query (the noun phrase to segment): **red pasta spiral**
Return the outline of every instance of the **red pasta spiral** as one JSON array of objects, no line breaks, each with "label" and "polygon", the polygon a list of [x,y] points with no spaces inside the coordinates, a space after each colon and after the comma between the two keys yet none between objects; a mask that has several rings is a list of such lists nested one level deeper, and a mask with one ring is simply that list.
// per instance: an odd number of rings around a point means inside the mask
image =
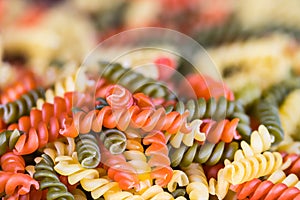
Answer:
[{"label": "red pasta spiral", "polygon": [[98,98],[98,97],[105,98],[107,93],[107,90],[114,84],[109,83],[106,79],[102,78],[98,80],[96,84],[95,97]]},{"label": "red pasta spiral", "polygon": [[298,178],[300,178],[300,156],[296,154],[292,154],[282,153],[283,157],[283,162],[285,162],[289,159],[291,161],[291,165],[284,171],[287,175],[288,174],[294,173],[293,174],[297,175]]},{"label": "red pasta spiral", "polygon": [[18,172],[20,173],[24,173],[25,169],[25,162],[22,156],[16,155],[15,154],[11,152],[7,152],[1,156],[0,162],[2,170],[8,172],[12,172],[16,173]]},{"label": "red pasta spiral", "polygon": [[133,98],[131,93],[126,89],[125,88],[118,85],[111,85],[106,91],[106,100],[111,107],[115,110],[120,110],[127,109],[133,105]]},{"label": "red pasta spiral", "polygon": [[156,179],[155,184],[156,184],[162,187],[166,186],[170,181],[173,175],[173,171],[171,167],[170,166],[170,160],[168,156],[168,149],[166,145],[166,139],[163,133],[159,131],[155,131],[143,138],[143,144],[146,145],[151,145],[146,149],[145,154],[146,156],[150,157],[148,163],[152,169],[151,173],[151,177],[152,179]]},{"label": "red pasta spiral", "polygon": [[107,173],[109,178],[119,183],[120,188],[124,190],[128,190],[134,188],[138,191],[139,189],[139,180],[138,175],[136,171],[133,166],[131,166],[127,161],[126,163],[126,159],[123,154],[115,155],[111,154],[108,150],[103,147],[103,145],[100,145],[101,149],[102,157],[104,161],[104,165],[108,168]]},{"label": "red pasta spiral", "polygon": [[32,109],[29,116],[24,116],[19,119],[18,124],[13,124],[8,127],[9,130],[17,129],[26,133],[21,135],[17,142],[13,151],[17,155],[24,155],[32,153],[38,149],[45,146],[48,142],[52,142],[56,140],[61,132],[63,132],[73,136],[77,135],[77,131],[71,128],[66,125],[66,121],[70,120],[71,109],[72,101],[72,93],[66,93],[65,98],[55,97],[53,104],[48,103],[44,103],[42,110]]},{"label": "red pasta spiral", "polygon": [[5,192],[5,194],[10,196],[13,195],[17,194],[20,195],[25,195],[29,193],[31,189],[32,185],[35,189],[39,189],[39,185],[38,182],[28,175],[27,174],[17,173],[8,172],[0,171],[0,193]]},{"label": "red pasta spiral", "polygon": [[262,180],[256,178],[252,180],[245,183],[234,186],[230,189],[237,193],[237,199],[242,199],[257,200],[261,199],[268,200],[292,200],[296,199],[299,200],[300,198],[300,191],[298,188],[294,187],[288,187],[284,184],[283,183],[279,183],[275,184],[270,181],[260,181]]},{"label": "red pasta spiral", "polygon": [[217,122],[213,120],[209,119],[204,119],[202,124],[200,130],[206,134],[206,137],[209,142],[216,144],[221,141],[223,141],[226,143],[230,143],[233,139],[240,139],[240,136],[236,130],[239,120],[238,118],[234,118],[234,119],[230,121],[227,119]]},{"label": "red pasta spiral", "polygon": [[1,92],[1,97],[0,102],[3,104],[7,104],[5,103],[11,102],[21,97],[21,95],[26,94],[24,93],[28,92],[33,89],[36,88],[36,82],[33,77],[32,75],[28,74],[23,76],[21,82],[19,81],[21,80],[17,80],[17,82],[10,86],[4,89],[2,93]]}]

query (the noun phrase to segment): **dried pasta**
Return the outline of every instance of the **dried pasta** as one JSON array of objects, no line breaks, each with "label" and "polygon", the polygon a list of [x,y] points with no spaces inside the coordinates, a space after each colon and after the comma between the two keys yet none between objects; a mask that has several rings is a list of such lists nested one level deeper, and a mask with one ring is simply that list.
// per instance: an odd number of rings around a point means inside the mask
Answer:
[{"label": "dried pasta", "polygon": [[118,154],[123,153],[127,145],[127,139],[124,133],[123,132],[116,129],[107,129],[100,133],[99,136],[100,139],[103,143],[105,147],[106,148],[113,154]]}]

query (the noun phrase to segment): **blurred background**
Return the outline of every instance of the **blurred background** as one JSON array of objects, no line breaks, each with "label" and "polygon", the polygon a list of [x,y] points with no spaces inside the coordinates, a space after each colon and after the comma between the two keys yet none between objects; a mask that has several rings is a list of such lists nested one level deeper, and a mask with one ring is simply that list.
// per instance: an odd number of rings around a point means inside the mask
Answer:
[{"label": "blurred background", "polygon": [[[141,0],[91,0],[87,1],[81,0],[0,0],[0,89],[4,88],[25,74],[33,74],[45,86],[49,86],[62,77],[74,72],[80,65],[85,56],[102,41],[117,33],[134,28],[143,27],[162,27],[172,29],[188,35],[197,41],[206,49],[218,68],[224,80],[233,91],[239,91],[250,85],[259,85],[263,88],[287,78],[294,73],[300,73],[300,51],[298,43],[300,28],[300,0],[266,0],[262,1],[254,0],[244,1],[222,0]],[[184,73],[186,66],[184,62],[176,60],[175,66]],[[158,59],[156,54],[143,55],[154,62]],[[197,62],[202,65],[203,61],[199,55]]]}]

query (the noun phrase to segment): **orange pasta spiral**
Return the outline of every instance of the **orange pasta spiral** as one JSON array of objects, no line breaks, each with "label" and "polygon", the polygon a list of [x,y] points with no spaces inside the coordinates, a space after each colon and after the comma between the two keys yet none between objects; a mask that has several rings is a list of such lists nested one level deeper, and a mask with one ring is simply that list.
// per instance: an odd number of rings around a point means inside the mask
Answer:
[{"label": "orange pasta spiral", "polygon": [[139,180],[138,175],[136,171],[133,166],[131,166],[127,161],[126,163],[126,159],[123,154],[114,155],[109,152],[108,150],[103,147],[103,145],[100,145],[102,154],[101,155],[105,166],[108,168],[107,173],[109,178],[119,183],[120,188],[123,190],[128,190],[134,188],[138,191],[139,189]]},{"label": "orange pasta spiral", "polygon": [[264,181],[262,181],[259,179],[255,178],[255,179],[239,185],[232,188],[237,194],[237,199],[247,199],[247,197],[250,197],[249,200],[257,200],[261,199],[270,200],[289,200],[300,199],[300,190],[296,187],[288,187],[286,184],[282,183],[277,183],[275,184],[268,180]]},{"label": "orange pasta spiral", "polygon": [[32,185],[35,189],[39,189],[39,185],[38,182],[28,175],[27,174],[17,173],[8,172],[0,171],[0,193],[5,192],[5,193],[7,196],[16,195],[25,195],[29,193],[31,189]]},{"label": "orange pasta spiral", "polygon": [[229,143],[234,139],[240,139],[240,136],[236,130],[239,120],[238,118],[234,118],[234,119],[230,121],[227,119],[217,122],[213,120],[208,119],[204,119],[202,124],[200,130],[206,134],[207,140],[211,143],[216,144],[221,141],[224,141],[225,143]]},{"label": "orange pasta spiral", "polygon": [[1,96],[0,103],[5,104],[9,102],[11,102],[21,97],[21,95],[26,93],[27,92],[28,92],[36,87],[36,83],[32,75],[25,75],[24,77],[23,75],[21,82],[19,80],[14,84],[4,89],[4,90],[1,94]]},{"label": "orange pasta spiral", "polygon": [[[143,106],[135,105],[129,106],[132,98],[126,98],[129,102],[122,102],[122,105],[126,105],[130,108],[126,109],[115,109],[113,108],[118,107],[115,103],[105,106],[100,110],[94,110],[87,113],[83,111],[79,111],[74,114],[74,120],[73,124],[79,132],[85,134],[91,131],[100,132],[103,126],[107,128],[117,128],[122,131],[126,130],[129,127],[142,129],[144,131],[149,132],[153,130],[157,130],[166,131],[172,134],[176,134],[179,130],[184,133],[191,131],[187,124],[187,120],[188,112],[181,114],[175,111],[167,113],[165,109],[163,108],[156,109]],[[108,94],[107,98],[108,100],[110,96]],[[65,135],[69,137],[71,136]],[[122,89],[126,90],[125,88]]]},{"label": "orange pasta spiral", "polygon": [[8,172],[12,172],[16,173],[18,172],[20,173],[24,173],[25,169],[25,162],[22,156],[16,155],[15,154],[11,152],[7,152],[1,156],[0,162],[2,170]]},{"label": "orange pasta spiral", "polygon": [[163,133],[159,131],[155,131],[147,135],[143,140],[143,144],[146,145],[150,145],[145,151],[146,156],[150,157],[148,161],[148,163],[152,169],[151,173],[151,177],[152,179],[156,179],[155,184],[156,184],[162,187],[166,186],[170,181],[172,179],[173,171],[171,167],[170,166],[170,160],[168,156],[168,149],[166,145],[166,139]]},{"label": "orange pasta spiral", "polygon": [[76,130],[72,129],[74,127],[68,127],[66,124],[69,119],[71,119],[67,115],[71,113],[72,97],[72,93],[66,93],[65,98],[57,97],[54,100],[54,104],[46,103],[43,105],[42,110],[32,109],[29,116],[24,116],[19,119],[18,124],[13,124],[8,127],[9,131],[10,130],[18,129],[25,132],[25,134],[21,135],[15,145],[15,149],[12,151],[17,155],[24,155],[32,153],[38,149],[45,146],[49,142],[54,142],[58,138],[60,133],[63,132],[67,135],[73,136],[77,134]]}]

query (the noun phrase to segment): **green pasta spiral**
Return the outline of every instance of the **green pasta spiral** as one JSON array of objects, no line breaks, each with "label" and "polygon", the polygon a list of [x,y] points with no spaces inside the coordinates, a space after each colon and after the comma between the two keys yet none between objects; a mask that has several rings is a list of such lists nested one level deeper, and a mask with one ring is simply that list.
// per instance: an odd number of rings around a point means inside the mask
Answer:
[{"label": "green pasta spiral", "polygon": [[127,142],[126,135],[122,132],[117,129],[108,129],[100,133],[100,139],[103,143],[106,149],[107,149],[113,154],[119,154],[123,153],[126,147]]},{"label": "green pasta spiral", "polygon": [[86,168],[94,168],[98,166],[101,160],[101,156],[100,149],[97,142],[96,137],[91,133],[87,134],[81,134],[75,139],[76,145],[76,150],[78,155],[78,159],[82,166]]},{"label": "green pasta spiral", "polygon": [[187,146],[182,144],[180,148],[175,148],[170,145],[168,145],[169,149],[169,156],[171,160],[171,166],[174,167],[180,166],[182,167],[186,167],[190,165],[193,161],[194,162],[211,166],[216,164],[221,161],[223,161],[227,159],[231,161],[233,160],[234,153],[238,150],[239,146],[238,142],[233,141],[233,142],[226,144],[224,142],[220,142],[216,144],[214,144],[207,142],[202,145],[200,145],[196,142],[190,147]]},{"label": "green pasta spiral", "polygon": [[48,189],[47,196],[47,200],[52,200],[56,199],[63,200],[74,200],[74,196],[70,193],[69,193],[67,188],[64,184],[60,182],[59,178],[56,173],[54,169],[54,164],[51,158],[46,154],[42,154],[42,159],[37,165],[36,163],[35,169],[36,171],[33,176],[36,180],[40,181],[40,188],[41,190]]},{"label": "green pasta spiral", "polygon": [[4,122],[8,124],[11,123],[16,122],[21,116],[28,115],[32,107],[36,106],[36,101],[40,98],[44,98],[45,91],[41,88],[37,88],[37,89],[29,91],[29,92],[21,96],[21,98],[16,100],[12,102],[10,102],[4,105],[0,105],[0,116],[4,121]]},{"label": "green pasta spiral", "polygon": [[15,130],[7,130],[0,133],[0,156],[7,152],[8,149],[11,150],[15,147],[15,145],[22,133],[18,130],[17,129]]},{"label": "green pasta spiral", "polygon": [[265,125],[268,130],[273,137],[274,135],[275,140],[274,144],[276,144],[283,140],[284,136],[283,128],[282,127],[279,116],[279,112],[277,107],[269,103],[264,101],[259,101],[261,102],[258,102],[255,108],[255,114],[260,123],[261,124]]},{"label": "green pasta spiral", "polygon": [[174,99],[175,97],[168,89],[168,88],[164,83],[160,82],[151,78],[145,77],[145,76],[130,69],[123,68],[120,64],[116,63],[107,65],[107,63],[100,62],[100,66],[101,76],[102,76],[111,82],[121,85],[127,88],[129,91],[134,92],[142,92],[147,95],[153,97],[163,97],[166,99]]},{"label": "green pasta spiral", "polygon": [[181,113],[183,113],[186,109],[190,111],[189,112],[188,121],[191,121],[195,119],[212,118],[214,120],[221,120],[227,118],[231,119],[236,118],[240,119],[237,129],[239,133],[245,140],[249,139],[251,133],[250,122],[249,116],[245,112],[244,108],[240,102],[227,100],[225,97],[221,97],[217,100],[213,98],[206,100],[204,98],[200,98],[197,100],[190,100],[186,103],[179,101],[176,105],[175,110]]}]

